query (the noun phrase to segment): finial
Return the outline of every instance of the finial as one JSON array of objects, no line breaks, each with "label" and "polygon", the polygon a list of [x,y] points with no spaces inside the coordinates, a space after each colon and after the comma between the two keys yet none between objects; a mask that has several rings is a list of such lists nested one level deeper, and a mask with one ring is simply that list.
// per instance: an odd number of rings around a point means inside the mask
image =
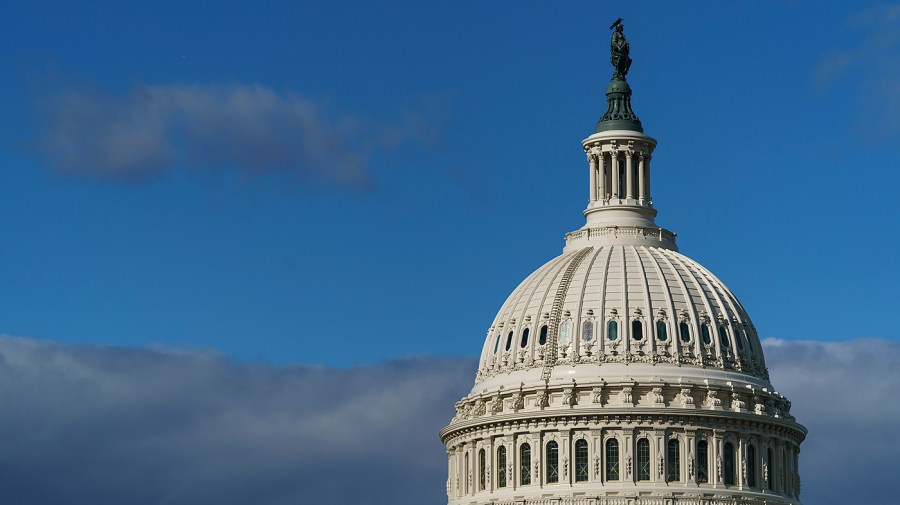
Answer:
[{"label": "finial", "polygon": [[632,62],[630,55],[630,46],[623,32],[622,18],[618,18],[610,27],[613,32],[610,45],[611,57],[611,63],[614,68],[613,78],[620,78],[624,80]]},{"label": "finial", "polygon": [[609,28],[613,31],[610,44],[610,61],[614,68],[614,72],[606,91],[607,101],[607,109],[596,125],[595,133],[612,130],[629,130],[643,132],[641,123],[631,106],[631,90],[626,80],[626,76],[630,68],[632,61],[630,57],[630,46],[623,32],[622,18],[618,18]]}]

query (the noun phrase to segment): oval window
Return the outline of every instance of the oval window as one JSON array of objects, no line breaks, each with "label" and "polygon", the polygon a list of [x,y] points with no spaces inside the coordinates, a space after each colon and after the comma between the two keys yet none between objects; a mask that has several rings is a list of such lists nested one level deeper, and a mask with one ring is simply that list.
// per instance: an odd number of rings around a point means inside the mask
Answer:
[{"label": "oval window", "polygon": [[727,330],[724,325],[718,325],[718,331],[721,345],[726,348],[730,348],[730,341],[728,337]]},{"label": "oval window", "polygon": [[665,321],[659,319],[656,323],[656,328],[657,336],[658,340],[663,342],[667,340],[667,327]]},{"label": "oval window", "polygon": [[502,334],[499,332],[498,331],[496,338],[495,346],[494,350],[494,354],[496,354],[498,352],[500,340],[501,340]]},{"label": "oval window", "polygon": [[701,325],[701,334],[702,340],[705,345],[711,345],[712,340],[711,339],[710,330],[708,324],[705,323]]},{"label": "oval window", "polygon": [[582,332],[582,340],[585,342],[589,342],[593,340],[593,333],[594,327],[592,321],[585,321],[583,325]]},{"label": "oval window", "polygon": [[539,345],[545,345],[547,340],[547,337],[548,329],[547,325],[543,325],[540,330],[539,339]]},{"label": "oval window", "polygon": [[637,320],[633,320],[631,325],[632,327],[632,336],[634,340],[643,340],[643,326],[641,322]]},{"label": "oval window", "polygon": [[687,322],[682,321],[679,325],[680,338],[682,342],[690,342],[691,338],[689,324],[688,326]]},{"label": "oval window", "polygon": [[743,338],[742,332],[735,326],[734,330],[735,340],[736,343],[739,350],[743,350],[744,349]]},{"label": "oval window", "polygon": [[560,325],[558,344],[565,346],[570,342],[571,330],[571,323],[568,321],[562,323],[561,327]]},{"label": "oval window", "polygon": [[513,337],[513,331],[509,331],[507,339],[505,346],[505,350],[508,351],[510,350]]},{"label": "oval window", "polygon": [[618,339],[617,330],[617,323],[614,319],[608,322],[608,326],[607,330],[608,334],[608,340],[614,341]]},{"label": "oval window", "polygon": [[520,345],[521,348],[525,348],[527,346],[529,333],[529,329],[525,328],[522,333],[522,335]]}]

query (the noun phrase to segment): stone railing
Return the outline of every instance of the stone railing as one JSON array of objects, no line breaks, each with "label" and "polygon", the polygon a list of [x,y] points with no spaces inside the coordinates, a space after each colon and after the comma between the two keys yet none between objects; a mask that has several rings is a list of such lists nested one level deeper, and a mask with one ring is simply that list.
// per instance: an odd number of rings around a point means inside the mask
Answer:
[{"label": "stone railing", "polygon": [[626,227],[612,226],[577,230],[566,234],[565,237],[567,242],[574,240],[596,237],[620,236],[625,237],[658,238],[660,240],[675,241],[676,235],[674,232],[661,228],[635,227]]}]

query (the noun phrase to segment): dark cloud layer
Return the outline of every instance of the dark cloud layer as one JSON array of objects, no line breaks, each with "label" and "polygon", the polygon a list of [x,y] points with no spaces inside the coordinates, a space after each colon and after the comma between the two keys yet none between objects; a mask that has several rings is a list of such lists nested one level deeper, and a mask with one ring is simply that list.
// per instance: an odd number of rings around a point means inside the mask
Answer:
[{"label": "dark cloud layer", "polygon": [[398,125],[371,125],[352,115],[331,118],[318,104],[291,93],[283,94],[261,85],[140,85],[123,96],[85,88],[70,89],[45,98],[42,105],[45,127],[37,146],[49,165],[59,172],[74,176],[123,182],[148,180],[179,168],[210,171],[231,170],[246,176],[277,172],[289,175],[307,188],[330,186],[361,188],[369,183],[369,161],[374,149],[394,149],[409,139],[432,140],[434,135],[420,115],[410,112],[404,114]]},{"label": "dark cloud layer", "polygon": [[69,346],[17,338],[1,338],[0,349],[0,502],[19,505],[69,503],[98,505],[163,504],[374,504],[418,505],[439,502],[445,497],[446,457],[436,432],[452,417],[452,406],[471,384],[475,362],[468,360],[401,360],[374,367],[339,369],[298,366],[277,367],[239,364],[211,355],[93,346]]},{"label": "dark cloud layer", "polygon": [[863,339],[837,343],[765,341],[767,363],[771,372],[773,384],[793,401],[792,413],[809,429],[808,438],[801,447],[801,498],[808,505],[870,505],[874,503],[898,503],[896,492],[887,484],[895,479],[897,465],[894,456],[900,448],[900,432],[897,428],[900,411],[900,342],[875,339]]},{"label": "dark cloud layer", "polygon": [[[212,354],[91,346],[67,346],[45,341],[1,337],[0,352],[0,502],[21,505],[57,503],[131,504],[368,504],[401,505],[445,502],[446,458],[436,433],[452,416],[452,404],[471,387],[475,363],[469,359],[413,359],[348,369],[302,366],[243,365]],[[774,383],[794,400],[794,413],[811,430],[801,455],[804,503],[819,505],[849,505],[894,502],[886,483],[895,469],[891,455],[900,447],[900,433],[895,427],[900,411],[899,343],[869,339],[840,343],[785,342],[769,340],[765,345]]]}]

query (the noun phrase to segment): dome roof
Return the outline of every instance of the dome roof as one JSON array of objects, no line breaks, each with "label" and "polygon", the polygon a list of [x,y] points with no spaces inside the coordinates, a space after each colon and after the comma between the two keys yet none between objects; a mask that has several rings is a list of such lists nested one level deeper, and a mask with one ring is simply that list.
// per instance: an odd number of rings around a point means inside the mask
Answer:
[{"label": "dome roof", "polygon": [[602,377],[651,374],[677,380],[695,382],[712,377],[769,387],[768,376],[758,335],[747,313],[732,292],[706,268],[674,250],[672,246],[634,243],[633,237],[619,237],[620,244],[608,238],[600,243],[574,249],[571,244],[564,253],[548,262],[526,278],[508,297],[490,327],[482,352],[474,390],[493,389],[501,386],[518,387],[520,383],[565,376],[596,380]]},{"label": "dome roof", "polygon": [[624,79],[631,62],[620,19],[612,25],[611,60],[616,70],[607,92],[607,110],[593,134],[581,142],[587,159],[587,202],[584,227],[566,234],[563,253],[534,271],[507,298],[487,331],[473,390],[455,404],[455,416],[439,435],[447,448],[448,467],[447,494],[450,505],[497,504],[547,505],[622,504],[642,505],[750,504],[799,505],[799,447],[807,433],[790,412],[792,403],[771,386],[757,332],[739,301],[715,275],[678,251],[675,234],[658,226],[651,191],[651,164],[657,141],[645,133],[630,104],[631,91]]}]

